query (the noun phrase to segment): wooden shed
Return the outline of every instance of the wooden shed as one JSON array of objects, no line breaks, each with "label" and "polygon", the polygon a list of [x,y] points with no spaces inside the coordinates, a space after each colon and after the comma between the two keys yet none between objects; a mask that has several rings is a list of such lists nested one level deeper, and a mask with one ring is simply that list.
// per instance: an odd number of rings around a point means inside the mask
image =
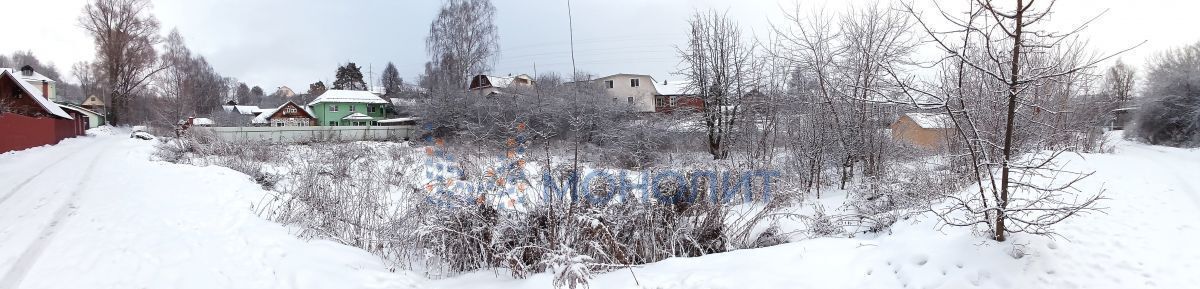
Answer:
[{"label": "wooden shed", "polygon": [[894,138],[924,149],[937,149],[944,148],[949,137],[954,136],[955,129],[952,120],[949,115],[937,113],[907,113],[900,116],[897,121],[890,125],[891,132]]}]

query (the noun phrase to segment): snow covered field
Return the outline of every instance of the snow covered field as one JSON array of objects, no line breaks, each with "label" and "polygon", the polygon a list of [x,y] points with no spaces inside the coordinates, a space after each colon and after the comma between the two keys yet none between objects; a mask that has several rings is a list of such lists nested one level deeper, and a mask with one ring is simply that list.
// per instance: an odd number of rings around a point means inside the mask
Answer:
[{"label": "snow covered field", "polygon": [[[250,207],[268,193],[241,173],[218,167],[197,167],[150,161],[154,142],[129,139],[120,130],[112,135],[71,139],[59,145],[0,155],[0,289],[9,288],[551,288],[551,275],[544,273],[525,279],[513,279],[503,272],[483,271],[443,280],[425,280],[410,272],[390,272],[378,258],[360,250],[326,241],[299,241],[282,226],[258,218]],[[1086,190],[1106,189],[1106,214],[1094,214],[1068,220],[1058,227],[1062,237],[1054,240],[1017,234],[1009,242],[998,244],[973,234],[968,228],[943,227],[927,216],[899,221],[889,234],[848,239],[814,239],[761,249],[737,251],[689,259],[679,258],[597,275],[590,288],[1194,288],[1200,285],[1200,251],[1194,244],[1200,235],[1200,152],[1119,142],[1114,154],[1071,156],[1070,170],[1097,172],[1081,186]]]}]

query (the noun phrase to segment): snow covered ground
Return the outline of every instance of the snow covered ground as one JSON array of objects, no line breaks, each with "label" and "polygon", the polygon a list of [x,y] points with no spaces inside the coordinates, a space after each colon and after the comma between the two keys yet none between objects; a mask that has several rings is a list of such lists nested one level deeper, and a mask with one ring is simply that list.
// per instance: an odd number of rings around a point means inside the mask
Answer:
[{"label": "snow covered ground", "polygon": [[[150,161],[154,142],[129,139],[119,130],[112,135],[71,139],[57,145],[0,155],[0,289],[11,288],[551,288],[551,276],[544,273],[519,281],[502,272],[483,271],[443,280],[425,280],[410,272],[389,272],[379,258],[350,247],[324,241],[303,241],[292,236],[285,228],[257,217],[250,207],[267,193],[241,173],[218,167],[196,167]],[[983,239],[966,228],[942,227],[927,216],[898,222],[890,234],[849,239],[813,239],[768,248],[737,251],[689,259],[679,258],[597,275],[590,288],[1200,288],[1200,249],[1193,245],[1200,236],[1200,152],[1119,142],[1115,154],[1070,156],[1069,170],[1097,172],[1083,184],[1085,192],[1106,189],[1105,212],[1072,219],[1058,226],[1063,238],[1053,240],[1019,234],[1002,245]]]},{"label": "snow covered ground", "polygon": [[266,193],[243,175],[225,168],[185,166],[149,160],[154,142],[127,138],[128,132],[117,131],[112,135],[71,139],[57,145],[0,155],[0,288],[407,288],[414,282],[405,274],[388,272],[379,259],[361,250],[325,241],[300,241],[279,225],[259,219],[249,207]]},{"label": "snow covered ground", "polygon": [[[1157,147],[1118,141],[1115,154],[1092,154],[1069,156],[1068,169],[1081,172],[1095,171],[1095,175],[1081,185],[1085,192],[1094,192],[1103,188],[1108,199],[1100,205],[1108,208],[1105,214],[1094,214],[1068,220],[1058,227],[1063,237],[1054,240],[1019,234],[1002,244],[986,240],[965,228],[940,226],[928,216],[898,222],[890,235],[849,239],[813,239],[768,248],[737,251],[694,258],[677,258],[635,268],[602,274],[592,281],[591,288],[1195,288],[1200,287],[1200,251],[1194,244],[1200,236],[1200,151]],[[549,288],[551,277],[544,273],[525,280],[514,280],[488,272],[479,272],[455,278],[430,282],[437,288]]]}]

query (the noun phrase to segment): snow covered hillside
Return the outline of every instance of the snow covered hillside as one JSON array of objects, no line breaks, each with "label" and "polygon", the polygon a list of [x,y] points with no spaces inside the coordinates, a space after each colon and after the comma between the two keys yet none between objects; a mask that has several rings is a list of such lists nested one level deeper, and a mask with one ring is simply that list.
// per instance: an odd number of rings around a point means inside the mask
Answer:
[{"label": "snow covered hillside", "polygon": [[[512,279],[506,272],[482,271],[442,280],[426,280],[411,272],[390,272],[380,259],[364,251],[327,241],[306,241],[296,238],[285,228],[257,217],[251,206],[269,193],[243,174],[225,168],[185,166],[150,160],[154,142],[129,139],[125,131],[110,135],[72,139],[57,145],[0,155],[0,288],[552,288],[551,276],[545,272],[526,279]],[[1085,190],[1106,189],[1105,213],[1072,218],[1059,225],[1060,238],[1054,240],[1017,234],[1008,242],[997,244],[964,228],[940,226],[932,217],[922,216],[896,223],[889,235],[812,239],[767,248],[737,251],[694,258],[677,258],[596,275],[590,288],[1193,288],[1200,284],[1200,251],[1193,244],[1200,234],[1200,152],[1119,142],[1115,153],[1070,156],[1069,170],[1097,172],[1080,187]]]},{"label": "snow covered hillside", "polygon": [[71,139],[57,145],[0,155],[0,288],[403,288],[412,283],[404,274],[388,272],[378,258],[360,250],[326,241],[302,241],[294,237],[282,226],[259,219],[250,209],[266,192],[244,175],[225,168],[184,166],[150,160],[154,142],[130,139],[127,132],[117,132],[112,135]]}]

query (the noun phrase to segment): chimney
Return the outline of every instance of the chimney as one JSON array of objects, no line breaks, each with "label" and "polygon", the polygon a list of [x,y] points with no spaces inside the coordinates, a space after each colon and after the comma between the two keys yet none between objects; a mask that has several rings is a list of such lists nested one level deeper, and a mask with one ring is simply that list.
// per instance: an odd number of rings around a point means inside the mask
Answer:
[{"label": "chimney", "polygon": [[43,80],[42,83],[42,90],[44,98],[45,98],[48,100],[50,100],[49,90],[49,86],[47,81]]}]

